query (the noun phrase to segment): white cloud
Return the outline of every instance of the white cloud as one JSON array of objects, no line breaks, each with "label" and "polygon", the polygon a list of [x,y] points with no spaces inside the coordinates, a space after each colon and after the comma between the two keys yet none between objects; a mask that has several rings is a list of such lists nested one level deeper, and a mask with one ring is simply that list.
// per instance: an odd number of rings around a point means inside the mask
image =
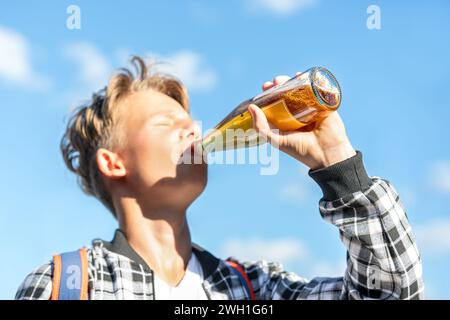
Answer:
[{"label": "white cloud", "polygon": [[90,87],[92,91],[99,89],[107,84],[108,79],[112,71],[112,68],[109,63],[108,60],[95,45],[87,42],[78,42],[67,45],[64,49],[65,56],[69,59],[73,60],[77,65],[79,69],[79,78],[83,85]]},{"label": "white cloud", "polygon": [[298,239],[292,238],[285,238],[266,240],[257,238],[249,239],[228,239],[222,246],[220,250],[221,256],[226,257],[232,256],[242,261],[253,261],[264,260],[281,263],[285,268],[285,270],[293,272],[301,276],[310,279],[320,276],[333,277],[343,276],[346,268],[345,255],[341,260],[333,262],[327,261],[320,258],[316,258],[314,253],[309,250],[303,242]]},{"label": "white cloud", "polygon": [[267,12],[279,15],[287,15],[292,14],[298,11],[309,7],[315,4],[318,0],[247,0],[251,9],[255,11],[267,11]]},{"label": "white cloud", "polygon": [[116,63],[122,67],[126,67],[129,64],[131,56],[132,56],[133,52],[129,48],[125,47],[118,47],[114,52],[114,57],[115,63]]},{"label": "white cloud", "polygon": [[401,199],[404,204],[406,208],[411,208],[415,206],[418,202],[418,195],[415,189],[411,186],[399,186],[398,189]]},{"label": "white cloud", "polygon": [[[157,71],[178,77],[190,90],[201,91],[206,91],[214,87],[217,82],[217,76],[214,70],[208,66],[204,59],[200,54],[190,50],[180,50],[167,55],[152,52],[144,55],[152,63],[157,63],[156,66]],[[75,61],[80,66],[80,79],[84,85],[95,88],[106,85],[108,78],[113,70],[109,61],[92,43],[74,43],[66,46],[65,51],[66,57]],[[127,48],[122,47],[115,50],[113,59],[123,67],[129,67],[129,63],[132,51]]]},{"label": "white cloud", "polygon": [[187,9],[188,14],[192,17],[194,21],[210,27],[217,24],[222,22],[222,17],[219,10],[212,6],[207,2],[202,2],[202,3],[195,1],[189,1]]},{"label": "white cloud", "polygon": [[47,89],[50,85],[50,79],[36,73],[32,67],[30,57],[30,45],[23,35],[7,28],[0,26],[0,78],[8,82],[31,89]]},{"label": "white cloud", "polygon": [[241,260],[248,261],[264,260],[280,262],[284,264],[291,262],[299,261],[305,259],[308,255],[307,249],[303,243],[297,239],[287,238],[268,240],[255,239],[230,239],[223,244],[221,251],[224,257],[233,256]]},{"label": "white cloud", "polygon": [[280,196],[283,200],[287,200],[291,202],[299,204],[303,204],[306,203],[309,198],[310,194],[308,188],[304,185],[300,183],[290,183],[292,184],[287,184],[283,186],[280,190]]},{"label": "white cloud", "polygon": [[[121,67],[130,67],[130,59],[133,53],[129,48],[123,47],[118,47],[110,57],[105,56],[94,44],[87,42],[77,42],[66,45],[63,49],[64,56],[75,63],[77,67],[75,75],[78,79],[79,83],[73,86],[73,89],[62,94],[61,103],[69,105],[69,111],[87,100],[92,93],[106,86],[109,78],[114,70],[111,65],[118,65]],[[204,91],[212,88],[217,83],[217,77],[215,72],[207,66],[200,54],[189,50],[181,50],[165,56],[153,53],[143,55],[148,58],[149,62],[157,62],[156,69],[160,72],[176,76],[182,80],[190,90]]]},{"label": "white cloud", "polygon": [[429,254],[450,254],[450,218],[437,218],[425,223],[427,224],[420,225],[414,228],[414,233],[416,237],[419,249],[421,252]]},{"label": "white cloud", "polygon": [[298,172],[295,176],[296,178],[293,182],[289,182],[283,185],[279,189],[279,196],[281,200],[286,200],[292,203],[297,204],[305,204],[311,200],[312,195],[313,183],[311,179],[308,175],[308,170],[306,166],[301,166]]},{"label": "white cloud", "polygon": [[429,171],[429,183],[433,189],[439,192],[450,194],[450,161],[436,161],[431,167]]},{"label": "white cloud", "polygon": [[333,263],[324,261],[320,261],[315,263],[312,265],[309,278],[324,276],[327,277],[339,277],[344,275],[346,269],[347,263],[343,260],[340,261],[335,263]]},{"label": "white cloud", "polygon": [[158,63],[157,68],[160,72],[171,74],[177,77],[186,85],[189,90],[200,91],[206,91],[211,89],[216,85],[218,78],[214,70],[208,66],[203,57],[199,54],[193,51],[187,50],[182,50],[166,56],[155,53],[148,54],[152,61]]}]

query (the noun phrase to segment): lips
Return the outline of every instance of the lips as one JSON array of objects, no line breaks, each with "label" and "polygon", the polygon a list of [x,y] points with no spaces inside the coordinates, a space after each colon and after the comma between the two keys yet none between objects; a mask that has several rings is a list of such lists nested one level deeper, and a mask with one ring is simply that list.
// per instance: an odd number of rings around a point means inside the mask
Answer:
[{"label": "lips", "polygon": [[180,155],[181,156],[186,155],[187,152],[189,152],[191,156],[194,156],[196,154],[201,154],[202,149],[199,143],[199,141],[192,141],[182,148]]}]

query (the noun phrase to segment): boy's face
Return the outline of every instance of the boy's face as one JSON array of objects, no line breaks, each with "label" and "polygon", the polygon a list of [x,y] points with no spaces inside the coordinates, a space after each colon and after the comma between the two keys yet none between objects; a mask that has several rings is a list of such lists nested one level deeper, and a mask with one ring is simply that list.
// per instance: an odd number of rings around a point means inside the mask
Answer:
[{"label": "boy's face", "polygon": [[196,197],[200,195],[206,185],[207,179],[207,164],[194,164],[176,163],[183,155],[194,156],[191,148],[193,141],[201,137],[198,127],[194,123],[189,114],[177,101],[162,93],[150,89],[136,92],[123,101],[124,105],[121,109],[126,111],[121,114],[126,143],[121,152],[127,172],[126,177],[127,184],[137,195],[149,200],[153,205],[162,205],[166,204],[188,206]]}]

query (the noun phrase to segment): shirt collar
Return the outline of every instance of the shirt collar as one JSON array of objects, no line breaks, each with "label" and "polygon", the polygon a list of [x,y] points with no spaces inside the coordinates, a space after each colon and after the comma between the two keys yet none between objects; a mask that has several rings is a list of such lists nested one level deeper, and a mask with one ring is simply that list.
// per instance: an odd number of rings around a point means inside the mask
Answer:
[{"label": "shirt collar", "polygon": [[[137,263],[141,265],[149,271],[152,271],[144,260],[129,244],[125,234],[122,230],[118,229],[115,232],[113,240],[110,242],[103,241],[103,245],[110,251],[124,256]],[[197,244],[192,242],[192,248],[193,252],[197,257],[202,267],[203,274],[205,279],[209,277],[218,268],[220,260],[209,252]]]}]

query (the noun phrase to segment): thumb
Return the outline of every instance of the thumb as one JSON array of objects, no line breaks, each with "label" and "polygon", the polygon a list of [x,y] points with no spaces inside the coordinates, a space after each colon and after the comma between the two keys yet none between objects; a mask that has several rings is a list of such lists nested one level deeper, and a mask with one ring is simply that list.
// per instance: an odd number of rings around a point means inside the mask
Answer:
[{"label": "thumb", "polygon": [[279,144],[279,138],[278,134],[277,134],[272,131],[273,126],[268,121],[266,116],[262,110],[256,105],[250,104],[248,108],[249,113],[252,117],[253,123],[253,128],[265,139],[272,144]]}]

